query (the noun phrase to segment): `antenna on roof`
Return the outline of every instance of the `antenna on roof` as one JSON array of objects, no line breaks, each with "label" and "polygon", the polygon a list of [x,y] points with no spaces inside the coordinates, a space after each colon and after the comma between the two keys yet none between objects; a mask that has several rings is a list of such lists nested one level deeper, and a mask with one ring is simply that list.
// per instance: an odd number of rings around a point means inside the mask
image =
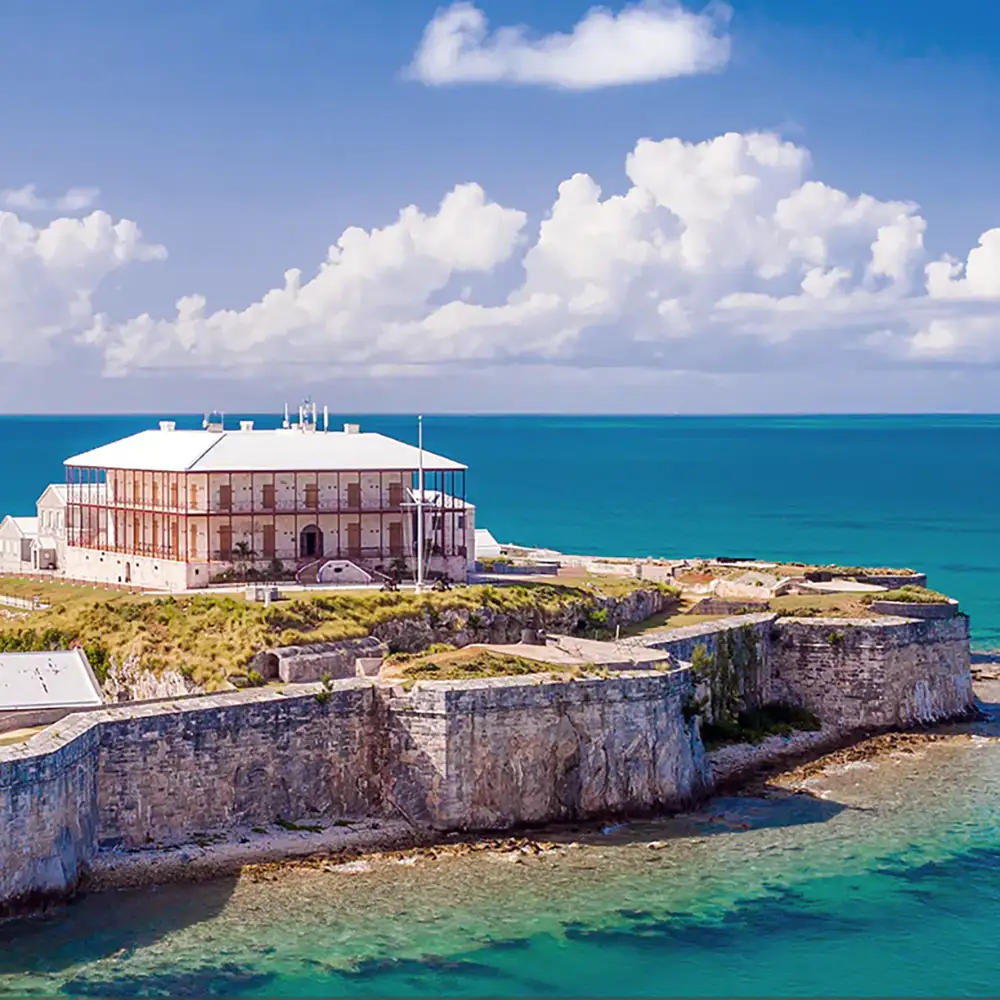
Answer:
[{"label": "antenna on roof", "polygon": [[323,410],[323,428],[324,432],[328,432],[329,422],[329,409],[328,405],[324,405]]},{"label": "antenna on roof", "polygon": [[287,402],[284,405],[284,417],[282,427],[287,430],[290,426],[289,410]]}]

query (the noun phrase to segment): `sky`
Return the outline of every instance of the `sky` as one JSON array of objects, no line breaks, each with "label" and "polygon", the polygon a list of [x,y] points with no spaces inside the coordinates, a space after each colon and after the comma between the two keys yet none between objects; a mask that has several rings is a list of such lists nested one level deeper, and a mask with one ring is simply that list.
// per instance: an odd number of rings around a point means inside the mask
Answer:
[{"label": "sky", "polygon": [[748,0],[588,4],[577,0],[429,0],[143,0],[5,0],[0,15],[0,412],[272,411],[308,395],[338,412],[936,412],[1000,410],[1000,5],[993,0],[947,5],[916,0]]}]

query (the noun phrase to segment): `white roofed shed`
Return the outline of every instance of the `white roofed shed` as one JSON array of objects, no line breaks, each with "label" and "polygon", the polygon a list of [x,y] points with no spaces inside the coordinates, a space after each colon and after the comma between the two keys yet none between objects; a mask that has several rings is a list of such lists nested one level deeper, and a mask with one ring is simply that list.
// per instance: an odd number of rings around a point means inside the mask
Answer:
[{"label": "white roofed shed", "polygon": [[103,705],[100,686],[82,649],[36,652],[0,652],[0,713],[57,709],[76,709]]}]

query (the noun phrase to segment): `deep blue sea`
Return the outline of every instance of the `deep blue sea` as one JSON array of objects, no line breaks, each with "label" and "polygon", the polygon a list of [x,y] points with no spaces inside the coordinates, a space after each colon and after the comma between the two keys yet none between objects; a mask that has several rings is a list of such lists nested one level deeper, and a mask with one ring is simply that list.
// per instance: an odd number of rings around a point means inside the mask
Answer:
[{"label": "deep blue sea", "polygon": [[[90,896],[44,919],[0,925],[0,995],[151,996],[532,996],[847,996],[986,996],[1000,993],[1000,722],[995,718],[952,742],[932,743],[919,752],[837,767],[809,783],[812,795],[717,800],[699,815],[564,834],[578,845],[530,858],[501,851],[454,858],[383,859],[360,871],[298,871],[267,882],[248,879]],[[970,615],[977,645],[1000,648],[998,497],[1000,490],[1000,417],[690,418],[429,417],[425,421],[427,448],[466,462],[479,523],[503,540],[594,554],[741,556],[909,566],[928,571],[930,585],[957,596]],[[60,478],[63,457],[156,423],[147,417],[0,418],[0,438],[9,473],[0,480],[0,510],[27,514],[45,483]],[[362,426],[414,441],[415,422],[396,417],[361,417]]]},{"label": "deep blue sea", "polygon": [[[477,507],[477,525],[489,528],[498,540],[585,554],[676,556],[732,555],[916,568],[928,572],[930,586],[956,596],[970,615],[976,646],[1000,647],[1000,416],[698,417],[429,417],[425,418],[425,447],[469,465],[467,493]],[[151,416],[84,417],[0,417],[0,442],[8,474],[0,479],[0,513],[28,514],[45,484],[63,479],[63,458],[157,423]],[[347,415],[330,418],[332,427],[347,421],[416,443],[415,418]],[[279,415],[255,415],[257,426],[278,426]],[[200,427],[200,416],[175,416],[179,426]],[[242,414],[226,418],[234,426]]]}]

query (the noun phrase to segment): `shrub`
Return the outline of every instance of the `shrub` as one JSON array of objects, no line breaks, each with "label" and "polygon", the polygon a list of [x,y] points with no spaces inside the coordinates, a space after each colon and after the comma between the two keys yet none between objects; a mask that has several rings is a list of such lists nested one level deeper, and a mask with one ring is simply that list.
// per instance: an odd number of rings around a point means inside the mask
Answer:
[{"label": "shrub", "polygon": [[898,589],[885,592],[867,594],[862,597],[862,603],[867,605],[877,601],[888,601],[921,604],[938,604],[947,603],[949,599],[946,595],[926,588],[913,585],[906,585]]},{"label": "shrub", "polygon": [[759,708],[740,712],[736,718],[712,723],[705,723],[702,727],[702,738],[708,749],[732,743],[746,743],[757,744],[771,736],[790,736],[797,731],[818,731],[821,727],[821,722],[816,716],[801,707],[778,703],[770,703]]}]

